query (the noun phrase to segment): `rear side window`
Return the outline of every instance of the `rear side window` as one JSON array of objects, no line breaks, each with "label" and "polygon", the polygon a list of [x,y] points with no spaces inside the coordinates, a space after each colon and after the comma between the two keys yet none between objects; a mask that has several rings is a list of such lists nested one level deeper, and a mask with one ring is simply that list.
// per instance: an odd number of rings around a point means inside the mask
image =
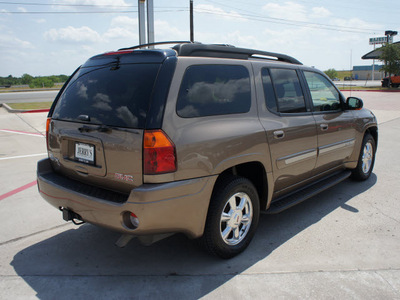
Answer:
[{"label": "rear side window", "polygon": [[195,65],[187,68],[182,81],[177,102],[177,111],[178,115],[185,118],[198,117],[217,115],[245,113],[249,111],[251,106],[251,97],[249,72],[244,66],[232,65]]},{"label": "rear side window", "polygon": [[69,121],[85,122],[93,124],[106,125],[118,127],[137,128],[144,128],[149,104],[150,97],[160,64],[123,64],[104,67],[97,67],[83,68],[78,71],[70,81],[64,92],[59,99],[52,115],[54,119]]},{"label": "rear side window", "polygon": [[297,113],[306,112],[305,100],[303,94],[297,74],[296,70],[290,69],[270,69],[270,73],[272,80],[276,96],[278,112],[285,113]]}]

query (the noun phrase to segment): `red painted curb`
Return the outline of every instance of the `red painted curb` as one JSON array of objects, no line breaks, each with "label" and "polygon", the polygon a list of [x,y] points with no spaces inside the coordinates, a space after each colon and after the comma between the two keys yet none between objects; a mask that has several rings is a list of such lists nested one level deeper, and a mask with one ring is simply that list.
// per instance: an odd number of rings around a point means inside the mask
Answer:
[{"label": "red painted curb", "polygon": [[387,92],[391,93],[392,92],[397,93],[395,92],[400,92],[400,90],[368,90],[352,89],[340,89],[340,91],[344,91],[348,92],[351,91],[368,92]]},{"label": "red painted curb", "polygon": [[37,184],[36,180],[32,182],[20,187],[2,195],[0,195],[0,201],[13,195],[31,187]]},{"label": "red painted curb", "polygon": [[44,135],[40,133],[30,132],[21,131],[17,130],[7,129],[0,129],[1,132],[17,133],[21,134],[34,135],[40,136],[44,136]]}]

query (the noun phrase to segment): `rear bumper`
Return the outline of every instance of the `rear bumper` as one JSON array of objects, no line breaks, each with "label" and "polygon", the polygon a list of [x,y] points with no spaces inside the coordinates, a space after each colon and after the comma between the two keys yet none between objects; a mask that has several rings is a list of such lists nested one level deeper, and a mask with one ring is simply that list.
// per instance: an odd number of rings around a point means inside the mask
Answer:
[{"label": "rear bumper", "polygon": [[[125,233],[139,236],[166,233],[181,232],[192,238],[199,237],[203,234],[210,198],[217,176],[213,176],[160,184],[145,184],[132,190],[129,195],[120,194],[85,185],[59,175],[53,171],[49,159],[45,159],[38,162],[37,171],[37,177],[39,192],[44,199],[56,208],[66,208],[80,215],[84,221]],[[129,216],[132,211],[139,218],[139,224],[136,229],[130,223]]]}]

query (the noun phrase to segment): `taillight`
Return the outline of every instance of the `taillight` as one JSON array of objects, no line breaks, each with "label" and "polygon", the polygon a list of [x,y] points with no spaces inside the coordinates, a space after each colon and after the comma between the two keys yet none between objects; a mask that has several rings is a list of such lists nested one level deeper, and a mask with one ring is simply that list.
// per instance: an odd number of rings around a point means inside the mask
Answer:
[{"label": "taillight", "polygon": [[176,163],[175,146],[165,133],[161,130],[147,130],[144,132],[143,153],[144,175],[151,175],[167,173],[174,172],[176,171]]},{"label": "taillight", "polygon": [[49,130],[51,119],[49,116],[46,121],[46,144],[48,151],[49,149]]}]

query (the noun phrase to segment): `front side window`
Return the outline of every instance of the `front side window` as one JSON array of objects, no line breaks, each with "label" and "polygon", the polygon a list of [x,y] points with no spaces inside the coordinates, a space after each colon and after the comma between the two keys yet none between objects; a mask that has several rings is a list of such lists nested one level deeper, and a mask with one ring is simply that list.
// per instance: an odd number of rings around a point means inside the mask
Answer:
[{"label": "front side window", "polygon": [[290,69],[275,69],[271,68],[270,72],[276,96],[277,102],[278,112],[283,113],[299,113],[306,112],[305,102],[299,79],[296,70]]},{"label": "front side window", "polygon": [[251,106],[251,94],[249,72],[244,66],[234,65],[195,65],[187,68],[182,81],[177,102],[177,112],[180,117],[188,118],[218,115],[245,113],[249,111]]},{"label": "front side window", "polygon": [[340,99],[338,91],[334,87],[325,77],[317,73],[311,72],[304,72],[305,77],[309,88],[312,100],[313,106],[313,110],[317,112],[324,111],[336,111],[340,109]]}]

